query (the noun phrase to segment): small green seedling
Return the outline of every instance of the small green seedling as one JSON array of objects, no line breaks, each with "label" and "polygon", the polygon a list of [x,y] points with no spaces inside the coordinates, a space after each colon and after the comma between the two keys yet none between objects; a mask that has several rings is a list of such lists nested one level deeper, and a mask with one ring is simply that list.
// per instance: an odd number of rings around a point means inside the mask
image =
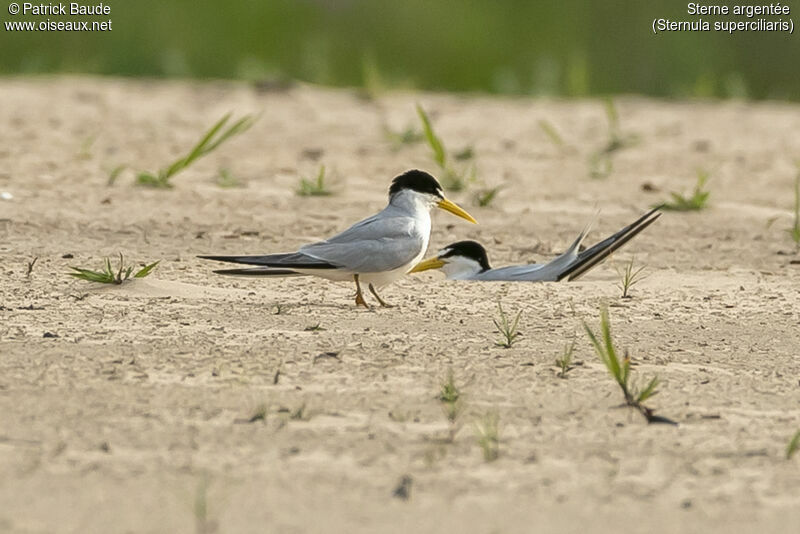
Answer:
[{"label": "small green seedling", "polygon": [[374,53],[368,52],[363,55],[361,64],[362,68],[362,89],[356,94],[361,98],[367,101],[375,101],[386,89],[386,83],[382,74],[376,57]]},{"label": "small green seedling", "polygon": [[229,169],[223,168],[219,172],[215,179],[216,185],[222,188],[238,188],[243,186],[243,182],[232,173]]},{"label": "small green seedling", "polygon": [[546,120],[542,119],[538,123],[540,128],[550,140],[553,144],[559,147],[564,147],[565,143],[562,137],[557,130],[553,124]]},{"label": "small green seedling", "polygon": [[[76,278],[88,281],[109,284],[121,284],[130,278],[134,270],[133,266],[124,267],[124,259],[121,253],[119,255],[119,265],[116,273],[112,268],[110,258],[106,257],[103,271],[96,271],[75,267],[71,267],[75,272],[66,273]],[[143,278],[149,275],[154,268],[159,264],[160,260],[144,266],[133,275],[134,278]]]},{"label": "small green seedling", "polygon": [[187,155],[175,161],[170,165],[161,169],[156,173],[140,172],[137,177],[137,184],[145,186],[170,189],[173,185],[170,181],[174,175],[184,170],[198,159],[212,152],[227,140],[248,130],[254,123],[256,119],[251,115],[247,115],[235,122],[226,129],[223,129],[231,117],[230,112],[220,119],[200,140]]},{"label": "small green seedling", "polygon": [[794,191],[794,222],[792,228],[788,229],[787,231],[795,244],[797,250],[800,251],[800,161],[798,161],[798,173],[795,178]]},{"label": "small green seedling", "polygon": [[518,330],[518,325],[521,317],[522,311],[518,311],[514,319],[510,319],[510,316],[506,314],[501,305],[498,301],[499,319],[493,319],[494,324],[501,335],[501,339],[495,342],[496,345],[505,348],[511,348],[522,334]]},{"label": "small green seedling", "polygon": [[619,123],[619,115],[613,100],[609,98],[605,100],[604,104],[608,125],[608,141],[602,152],[610,154],[619,150],[628,145],[631,141],[621,134]]},{"label": "small green seedling", "polygon": [[384,125],[383,131],[385,136],[393,145],[398,147],[401,146],[417,144],[425,139],[423,132],[417,129],[412,125],[401,131],[395,131]]},{"label": "small green seedling", "polygon": [[477,442],[482,451],[485,462],[495,461],[499,456],[499,415],[495,412],[489,412],[481,417],[481,419],[475,422],[475,430]]},{"label": "small green seedling", "polygon": [[593,178],[604,178],[610,175],[613,170],[613,163],[612,158],[615,153],[624,148],[635,145],[638,141],[637,135],[622,133],[619,122],[619,115],[613,100],[609,98],[605,100],[604,104],[608,125],[608,137],[604,147],[591,155],[590,160],[590,176]]},{"label": "small green seedling", "polygon": [[643,265],[637,268],[634,267],[635,259],[633,256],[621,271],[617,266],[615,268],[620,277],[620,282],[616,285],[621,289],[622,293],[621,298],[625,299],[632,298],[629,294],[629,290],[635,285],[647,277],[649,275],[643,273],[643,272],[647,265]]},{"label": "small green seedling", "polygon": [[473,159],[475,156],[475,152],[473,146],[468,146],[460,151],[453,154],[453,158],[458,161],[464,161]]},{"label": "small green seedling", "polygon": [[299,186],[296,192],[298,196],[330,196],[332,193],[325,182],[325,165],[319,167],[319,170],[316,179],[313,180],[305,178],[301,178]]},{"label": "small green seedling", "polygon": [[[417,112],[421,121],[424,135],[427,142],[432,151],[434,160],[442,172],[442,182],[446,189],[453,191],[461,191],[467,188],[469,184],[477,180],[476,172],[474,166],[470,167],[469,171],[465,172],[460,172],[454,169],[450,164],[447,152],[441,139],[434,131],[430,120],[424,109],[417,103]],[[463,151],[458,154],[463,159],[468,159],[475,156],[471,149],[468,151]],[[457,156],[453,159],[459,159]]]},{"label": "small green seedling", "polygon": [[654,415],[653,410],[642,404],[655,395],[659,381],[657,376],[651,378],[642,389],[633,384],[630,377],[631,361],[626,350],[623,360],[619,358],[612,339],[610,329],[610,324],[607,307],[602,307],[601,312],[601,338],[598,338],[586,322],[582,324],[596,352],[607,369],[622,390],[627,405],[637,409],[646,419],[650,423],[661,423],[676,424],[675,422],[663,417]]},{"label": "small green seedling", "polygon": [[26,274],[26,278],[30,278],[31,275],[33,271],[35,265],[38,259],[38,256],[37,256],[27,263]]},{"label": "small green seedling", "polygon": [[110,171],[107,183],[108,186],[113,186],[123,171],[125,171],[128,167],[123,164],[115,167]]},{"label": "small green seedling", "polygon": [[664,203],[662,207],[666,210],[677,211],[698,211],[707,207],[710,191],[704,190],[705,185],[711,175],[705,170],[699,169],[697,172],[697,181],[692,196],[687,196],[673,192],[670,193],[672,200]]},{"label": "small green seedling", "polygon": [[85,138],[82,142],[79,150],[76,156],[80,159],[90,159],[92,156],[92,146],[97,139],[97,135],[92,135]]},{"label": "small green seedling", "polygon": [[800,447],[800,429],[794,435],[790,441],[787,446],[786,453],[786,458],[790,460]]},{"label": "small green seedling", "polygon": [[455,383],[453,371],[450,369],[445,380],[441,383],[439,399],[442,402],[445,415],[451,425],[455,424],[462,410],[462,395]]},{"label": "small green seedling", "polygon": [[555,364],[559,369],[557,376],[563,379],[567,379],[567,373],[575,367],[572,365],[575,346],[575,338],[570,343],[566,343],[560,357],[556,358]]},{"label": "small green seedling", "polygon": [[501,185],[493,188],[480,191],[476,193],[474,198],[477,205],[481,207],[489,207],[492,203],[501,189]]}]

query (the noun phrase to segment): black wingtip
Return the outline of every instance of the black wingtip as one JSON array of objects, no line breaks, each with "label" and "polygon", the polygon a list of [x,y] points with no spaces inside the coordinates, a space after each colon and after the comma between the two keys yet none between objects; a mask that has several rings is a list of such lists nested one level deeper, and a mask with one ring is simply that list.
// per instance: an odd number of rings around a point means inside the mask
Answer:
[{"label": "black wingtip", "polygon": [[564,279],[574,281],[594,267],[604,261],[609,256],[624,245],[654,222],[663,214],[659,212],[662,206],[657,206],[640,217],[636,221],[620,230],[611,236],[582,252],[579,256],[579,260],[558,276],[559,281]]},{"label": "black wingtip", "polygon": [[274,269],[252,268],[243,268],[239,269],[230,269],[214,270],[213,273],[222,275],[239,276],[251,276],[265,277],[273,276],[277,277],[296,276],[303,276],[303,273],[299,273],[295,271],[287,269]]}]

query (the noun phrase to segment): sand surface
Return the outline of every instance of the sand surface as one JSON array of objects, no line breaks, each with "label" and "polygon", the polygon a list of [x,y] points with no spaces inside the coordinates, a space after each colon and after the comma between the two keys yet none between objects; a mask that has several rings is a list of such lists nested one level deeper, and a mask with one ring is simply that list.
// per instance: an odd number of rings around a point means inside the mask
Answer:
[{"label": "sand surface", "polygon": [[[0,84],[0,167],[0,217],[0,532],[91,532],[326,532],[789,532],[800,523],[800,455],[785,459],[787,442],[800,427],[800,258],[785,230],[791,225],[792,190],[800,148],[800,106],[780,103],[658,101],[632,97],[616,99],[621,131],[639,142],[615,153],[610,177],[590,179],[589,158],[608,140],[603,102],[516,99],[401,93],[368,100],[352,92],[299,86],[286,91],[261,91],[239,84],[68,78],[4,79]],[[286,251],[339,230],[384,206],[390,178],[411,167],[437,172],[426,145],[394,146],[383,133],[416,124],[414,102],[423,103],[452,152],[473,145],[479,183],[451,196],[481,221],[476,227],[441,211],[435,214],[429,253],[462,238],[484,242],[495,264],[545,260],[564,250],[600,207],[590,244],[628,223],[671,191],[690,191],[699,166],[710,171],[711,207],[699,213],[669,213],[582,281],[568,284],[470,284],[444,281],[439,272],[407,277],[381,292],[395,309],[356,309],[351,286],[312,279],[248,280],[217,276],[195,255]],[[650,405],[680,426],[650,425],[628,407],[587,341],[581,320],[596,326],[602,303],[608,303],[617,345],[629,350],[640,378],[657,374],[663,382]],[[205,129],[226,112],[262,114],[254,128],[176,177],[172,191],[134,187],[134,170],[155,170],[188,149]],[[70,265],[96,268],[120,251],[133,264],[162,260],[152,276],[116,287],[100,287],[65,276]],[[498,300],[510,312],[522,311],[520,341],[509,350],[494,346]],[[454,438],[437,396],[450,369],[464,396]],[[474,425],[494,413],[500,417],[499,459],[485,463]],[[300,176],[314,176],[322,163],[333,180],[334,196],[305,198],[294,194]],[[632,256],[651,273],[622,300],[615,270]],[[578,366],[560,380],[552,363],[573,337]],[[491,207],[476,207],[473,192],[503,186]],[[221,189],[214,178],[226,168],[245,186]],[[566,146],[554,145],[538,124],[545,119],[560,132]],[[410,480],[407,500],[393,495],[405,476]],[[108,186],[110,170],[124,163],[130,167]]]}]

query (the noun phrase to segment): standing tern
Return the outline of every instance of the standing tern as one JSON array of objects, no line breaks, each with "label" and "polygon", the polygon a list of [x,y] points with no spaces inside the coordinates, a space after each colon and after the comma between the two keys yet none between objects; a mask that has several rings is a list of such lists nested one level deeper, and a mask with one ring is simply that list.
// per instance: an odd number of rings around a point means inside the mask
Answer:
[{"label": "standing tern", "polygon": [[419,272],[431,269],[441,269],[449,280],[508,281],[574,281],[592,268],[597,265],[660,217],[660,205],[614,234],[580,253],[579,248],[589,231],[591,224],[584,229],[568,250],[548,263],[509,266],[495,269],[491,268],[486,251],[482,245],[474,241],[461,241],[447,246],[435,256],[416,265],[410,272]]},{"label": "standing tern", "polygon": [[344,231],[326,240],[302,246],[297,252],[252,256],[198,256],[203,259],[260,266],[255,268],[216,270],[217,274],[252,276],[294,276],[311,275],[335,281],[354,280],[356,287],[355,304],[370,308],[363,296],[360,283],[364,281],[381,306],[390,307],[378,294],[376,289],[398,280],[422,259],[428,247],[431,229],[430,209],[435,206],[474,223],[478,222],[463,209],[446,198],[438,181],[428,173],[418,170],[410,170],[394,178],[389,189],[389,203],[382,211],[353,225]]}]

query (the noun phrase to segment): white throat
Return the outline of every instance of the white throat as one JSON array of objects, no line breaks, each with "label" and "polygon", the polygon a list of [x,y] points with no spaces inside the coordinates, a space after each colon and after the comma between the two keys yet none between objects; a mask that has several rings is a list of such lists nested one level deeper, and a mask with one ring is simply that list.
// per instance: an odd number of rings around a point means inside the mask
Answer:
[{"label": "white throat", "polygon": [[441,268],[448,280],[464,280],[469,279],[480,273],[482,269],[479,263],[472,259],[462,256],[453,256],[442,259],[446,262]]},{"label": "white throat", "polygon": [[413,190],[407,189],[399,192],[393,195],[390,200],[390,205],[398,209],[404,210],[410,213],[415,213],[422,211],[429,213],[431,209],[435,206],[440,199],[432,195],[418,192]]}]

